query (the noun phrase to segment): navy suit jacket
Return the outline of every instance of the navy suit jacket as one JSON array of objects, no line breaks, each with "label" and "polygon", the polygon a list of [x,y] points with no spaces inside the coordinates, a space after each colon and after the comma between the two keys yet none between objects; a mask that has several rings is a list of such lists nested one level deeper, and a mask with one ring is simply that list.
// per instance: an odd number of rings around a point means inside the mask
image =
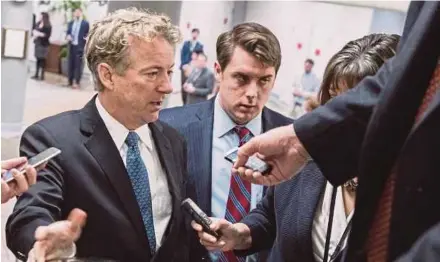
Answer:
[{"label": "navy suit jacket", "polygon": [[[188,158],[187,156],[188,178],[188,183],[195,186],[194,192],[187,192],[207,215],[211,217],[211,194],[212,176],[211,172],[212,154],[212,144],[214,111],[214,97],[208,101],[196,104],[162,110],[160,114],[160,120],[175,128],[183,135],[187,142]],[[264,107],[262,115],[262,131],[265,132],[271,129],[292,123],[293,120]],[[203,249],[203,258],[208,255],[205,249]]]},{"label": "navy suit jacket", "polygon": [[[182,66],[186,64],[190,63],[191,59],[191,54],[192,52],[190,46],[191,48],[191,41],[189,40],[187,41],[185,41],[181,51],[181,62],[180,69],[182,69]],[[202,50],[203,52],[203,44],[201,44],[198,40],[193,50]]]},{"label": "navy suit jacket", "polygon": [[440,222],[440,209],[436,208],[440,197],[440,91],[435,95],[434,100],[419,121],[414,126],[414,120],[440,57],[440,2],[436,1],[430,2],[412,2],[409,8],[404,30],[396,56],[386,62],[374,77],[367,77],[354,88],[330,101],[325,105],[296,120],[294,125],[298,137],[331,184],[339,185],[358,174],[359,180],[352,231],[349,238],[346,261],[366,261],[366,242],[385,183],[392,171],[397,175],[394,193],[388,249],[388,260],[393,260],[408,251],[415,257],[414,261],[440,261],[440,254],[437,250],[437,259],[430,258],[423,250],[410,249],[417,239],[426,233],[424,241],[431,241],[429,229]]},{"label": "navy suit jacket", "polygon": [[262,201],[258,204],[257,208],[251,211],[241,222],[247,225],[251,229],[252,245],[249,250],[235,252],[239,255],[245,255],[272,248],[269,254],[267,261],[276,262],[288,261],[309,262],[315,262],[313,255],[311,232],[316,208],[325,189],[326,181],[320,170],[314,162],[309,162],[302,172],[293,179],[274,187],[270,187]]},{"label": "navy suit jacket", "polygon": [[[80,47],[80,49],[84,49],[86,41],[85,39],[89,32],[89,24],[86,20],[82,20],[80,28],[78,35],[78,47]],[[71,35],[73,39],[72,31],[72,29],[73,23],[75,21],[70,21],[68,24],[67,35]]]}]

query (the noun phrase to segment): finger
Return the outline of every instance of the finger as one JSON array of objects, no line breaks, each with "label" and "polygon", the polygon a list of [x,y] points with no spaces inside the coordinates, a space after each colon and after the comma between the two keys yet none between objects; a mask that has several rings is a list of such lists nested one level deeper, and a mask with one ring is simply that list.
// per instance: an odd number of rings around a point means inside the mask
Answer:
[{"label": "finger", "polygon": [[37,174],[36,169],[29,165],[27,167],[26,165],[25,174],[26,174],[25,176],[27,180],[28,184],[28,185],[32,185],[36,183],[36,178]]},{"label": "finger", "polygon": [[191,223],[192,228],[196,231],[200,232],[204,230],[203,229],[201,225],[196,223],[197,222],[193,221]]},{"label": "finger", "polygon": [[47,162],[45,162],[41,164],[35,168],[37,172],[38,171],[39,171],[43,169],[47,166]]},{"label": "finger", "polygon": [[237,160],[234,165],[234,168],[236,168],[244,166],[250,156],[254,155],[258,150],[259,145],[259,141],[258,137],[254,137],[254,138],[250,140],[246,143],[240,147],[237,153]]},{"label": "finger", "polygon": [[27,181],[25,177],[22,173],[15,169],[12,170],[12,171],[16,184],[15,183],[16,187],[15,190],[17,195],[18,195],[28,190],[28,185]]},{"label": "finger", "polygon": [[36,241],[34,245],[34,261],[41,262],[45,262],[46,251],[46,247],[42,241]]},{"label": "finger", "polygon": [[214,244],[217,242],[217,239],[213,236],[205,232],[199,232],[198,235],[200,239],[209,243]]},{"label": "finger", "polygon": [[7,202],[11,197],[11,189],[7,183],[7,182],[2,179],[1,180],[1,202],[2,204]]},{"label": "finger", "polygon": [[250,169],[246,169],[244,173],[245,177],[253,177],[253,175],[254,171]]},{"label": "finger", "polygon": [[71,222],[71,230],[73,234],[74,232],[74,240],[75,240],[80,237],[79,236],[83,227],[84,227],[86,223],[87,215],[83,210],[76,208],[70,212],[70,213],[67,220]]},{"label": "finger", "polygon": [[41,241],[47,239],[48,235],[48,226],[40,226],[36,229],[35,234],[35,238],[37,241]]},{"label": "finger", "polygon": [[25,157],[17,157],[19,158],[8,159],[10,160],[1,161],[1,168],[9,170],[9,169],[16,168],[21,165],[25,164],[27,162],[27,158]]},{"label": "finger", "polygon": [[211,251],[214,250],[220,250],[225,245],[213,244],[212,243],[202,240],[200,240],[200,243],[206,248]]}]

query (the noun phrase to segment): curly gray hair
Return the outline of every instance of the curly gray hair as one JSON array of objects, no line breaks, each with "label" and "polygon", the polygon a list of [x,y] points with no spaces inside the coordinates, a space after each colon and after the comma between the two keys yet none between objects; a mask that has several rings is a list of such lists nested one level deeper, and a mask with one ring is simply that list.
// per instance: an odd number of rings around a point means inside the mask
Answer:
[{"label": "curly gray hair", "polygon": [[104,18],[95,22],[92,26],[87,38],[85,54],[87,65],[92,73],[93,78],[97,90],[101,92],[104,88],[98,76],[97,67],[100,63],[106,63],[115,69],[117,73],[122,75],[128,67],[130,62],[127,55],[128,44],[128,37],[133,36],[147,41],[151,41],[158,36],[162,37],[172,45],[174,46],[181,41],[182,35],[178,27],[172,24],[170,18],[163,14],[158,14],[150,10],[139,9],[135,8],[127,8],[118,10],[109,14]]}]

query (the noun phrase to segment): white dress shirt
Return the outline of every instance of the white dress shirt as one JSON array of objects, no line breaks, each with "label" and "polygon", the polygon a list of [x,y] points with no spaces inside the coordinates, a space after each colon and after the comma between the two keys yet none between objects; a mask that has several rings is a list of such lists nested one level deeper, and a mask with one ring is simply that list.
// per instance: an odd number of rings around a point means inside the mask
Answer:
[{"label": "white dress shirt", "polygon": [[[168,186],[168,182],[155,147],[148,125],[144,125],[135,130],[140,138],[139,147],[142,159],[147,169],[150,187],[152,204],[153,217],[156,239],[156,250],[160,247],[163,239],[163,236],[171,218],[172,208],[172,201]],[[125,139],[130,131],[110,115],[103,107],[98,98],[96,98],[96,107],[115,144],[118,149],[125,166],[128,147],[125,143]]]},{"label": "white dress shirt", "polygon": [[[227,202],[230,188],[230,184],[232,164],[224,158],[225,153],[235,147],[239,146],[239,137],[233,129],[237,125],[222,108],[219,102],[219,96],[217,96],[214,105],[214,113],[212,155],[212,186],[211,209],[213,217],[221,218],[225,217]],[[261,113],[244,126],[249,129],[254,137],[262,133],[262,116]],[[254,184],[251,184],[251,209],[254,209],[263,196],[263,186]]]},{"label": "white dress shirt", "polygon": [[[312,244],[315,261],[319,262],[323,261],[326,237],[331,205],[331,199],[333,187],[329,182],[327,182],[323,196],[319,202],[318,206],[317,206],[313,222],[312,231]],[[329,249],[329,257],[331,257],[342,236],[342,235],[353,215],[354,209],[347,217],[345,212],[343,196],[341,187],[338,187],[335,202],[335,207]],[[348,238],[345,238],[343,245],[344,249]]]},{"label": "white dress shirt", "polygon": [[82,21],[82,19],[74,19],[74,20],[72,24],[71,34],[72,38],[72,45],[78,45],[79,39],[78,40],[79,32],[81,27]]}]

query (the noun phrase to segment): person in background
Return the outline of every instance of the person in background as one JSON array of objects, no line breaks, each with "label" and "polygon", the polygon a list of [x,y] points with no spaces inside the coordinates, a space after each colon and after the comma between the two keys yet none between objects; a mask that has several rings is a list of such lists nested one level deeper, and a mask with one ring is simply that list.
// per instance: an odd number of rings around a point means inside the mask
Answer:
[{"label": "person in background", "polygon": [[82,75],[84,62],[83,61],[84,49],[86,41],[86,37],[89,31],[89,23],[83,17],[82,8],[75,8],[73,15],[74,19],[68,23],[67,35],[66,38],[69,43],[68,73],[68,86],[70,86],[74,89],[80,88],[80,83]]},{"label": "person in background", "polygon": [[294,111],[298,106],[303,108],[304,103],[308,98],[316,96],[319,89],[320,83],[319,79],[313,71],[314,61],[311,59],[306,59],[304,63],[304,70],[303,74],[295,79],[293,87],[294,105]]},{"label": "person in background", "polygon": [[[265,106],[272,91],[281,62],[281,49],[278,39],[268,28],[256,23],[242,23],[223,33],[217,39],[216,47],[217,53],[217,60],[215,64],[215,74],[220,86],[217,96],[206,102],[163,110],[160,115],[160,119],[175,128],[185,137],[188,147],[188,163],[189,181],[194,181],[197,193],[192,198],[206,214],[216,217],[225,218],[233,222],[239,221],[262,200],[266,188],[242,181],[239,176],[232,176],[231,171],[232,164],[223,157],[226,153],[235,147],[241,146],[254,136],[294,121],[270,109]],[[204,260],[221,261],[255,261],[258,257],[264,261],[265,252],[261,252],[257,255],[237,257],[231,252],[215,252],[209,254],[200,244],[195,233],[190,229],[197,245],[192,253],[199,253]]]},{"label": "person in background", "polygon": [[207,57],[203,52],[197,55],[194,67],[183,87],[185,92],[187,92],[187,104],[192,104],[202,102],[207,100],[208,95],[212,93],[214,86],[215,82],[215,78],[213,72],[207,68]]},{"label": "person in background", "polygon": [[181,50],[181,62],[180,66],[181,74],[181,78],[182,92],[181,90],[183,104],[186,104],[186,100],[187,94],[184,89],[183,86],[185,83],[189,75],[187,75],[186,76],[184,67],[192,61],[192,54],[195,50],[198,54],[203,52],[203,45],[198,39],[198,38],[200,34],[200,30],[197,28],[193,28],[191,32],[191,39],[184,42],[183,46]]},{"label": "person in background", "polygon": [[[12,198],[20,195],[24,192],[28,190],[30,186],[36,183],[36,170],[31,166],[27,164],[27,158],[23,157],[19,157],[3,161],[1,161],[1,172],[2,176],[1,183],[1,203],[4,204]],[[7,183],[3,178],[4,173],[11,170],[14,177],[14,181]],[[17,170],[22,168],[25,170],[25,174],[23,174]]]},{"label": "person in background", "polygon": [[[334,187],[327,181],[316,164],[311,160],[296,178],[282,184],[269,188],[267,194],[256,208],[240,222],[233,224],[225,220],[220,219],[213,223],[214,230],[219,230],[223,237],[218,241],[212,242],[212,237],[200,231],[200,225],[193,223],[194,228],[198,231],[201,239],[208,249],[242,250],[246,251],[236,251],[237,254],[248,254],[272,247],[268,262],[283,261],[319,262],[333,261],[341,254],[345,246],[351,227],[351,219],[353,215],[357,188],[357,178],[348,181],[342,186]],[[320,104],[326,104],[330,99],[339,95],[350,89],[367,76],[374,75],[384,62],[394,56],[399,40],[399,35],[371,34],[348,43],[330,59],[325,70],[323,81],[318,95]],[[330,235],[330,241],[325,240]]]},{"label": "person in background", "polygon": [[[34,39],[35,49],[34,53],[36,60],[36,67],[35,74],[31,79],[40,80],[44,80],[45,75],[46,61],[47,56],[50,43],[49,44],[49,39],[51,35],[52,30],[52,26],[50,22],[49,15],[47,12],[41,12],[41,20],[37,23],[36,23],[35,27],[32,32]],[[41,69],[41,74],[39,73]]]}]

